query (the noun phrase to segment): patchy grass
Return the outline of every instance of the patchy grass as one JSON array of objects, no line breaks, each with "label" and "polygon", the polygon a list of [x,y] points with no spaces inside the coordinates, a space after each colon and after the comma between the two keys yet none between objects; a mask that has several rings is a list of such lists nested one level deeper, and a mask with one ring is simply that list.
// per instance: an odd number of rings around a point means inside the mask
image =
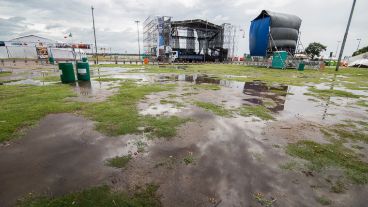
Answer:
[{"label": "patchy grass", "polygon": [[1,71],[0,73],[0,77],[10,76],[12,73],[11,71]]},{"label": "patchy grass", "polygon": [[60,76],[39,76],[41,77],[37,77],[33,79],[38,80],[46,82],[56,82],[60,81],[59,82],[61,81]]},{"label": "patchy grass", "polygon": [[[168,129],[163,125],[167,124],[168,127],[173,127],[173,123],[177,124],[183,121],[179,118],[153,117],[147,116],[140,116],[136,104],[147,95],[154,92],[158,92],[170,90],[174,88],[174,85],[170,84],[162,84],[138,85],[131,81],[123,81],[118,94],[110,97],[107,101],[93,104],[85,110],[84,114],[91,118],[97,122],[96,126],[98,130],[108,135],[114,136],[119,135],[139,132],[138,127],[143,126],[150,126],[154,127],[154,134],[159,136],[162,135],[166,137],[175,134],[171,131],[176,128]],[[171,124],[170,121],[174,121]]]},{"label": "patchy grass", "polygon": [[353,93],[345,91],[340,90],[326,89],[317,89],[314,87],[309,87],[309,89],[308,90],[312,93],[305,93],[305,95],[315,96],[315,97],[323,99],[325,98],[332,97],[342,97],[353,98],[357,98],[361,97],[361,96],[353,94]]},{"label": "patchy grass", "polygon": [[321,197],[317,197],[316,200],[316,201],[322,205],[331,205],[332,203],[332,201],[328,198],[324,196],[319,196]]},{"label": "patchy grass", "polygon": [[159,198],[156,194],[159,186],[150,184],[143,188],[137,188],[133,193],[116,192],[112,191],[108,186],[104,186],[91,188],[80,192],[71,193],[60,197],[35,197],[31,195],[19,201],[17,205],[19,207],[64,207],[68,206],[83,207],[99,206],[100,207],[114,207],[118,206],[135,207],[157,207],[161,206]]},{"label": "patchy grass", "polygon": [[242,116],[247,116],[245,117],[251,116],[255,116],[260,118],[263,120],[274,120],[274,118],[271,114],[271,113],[268,109],[263,106],[244,106],[239,109],[239,114]]},{"label": "patchy grass", "polygon": [[107,160],[106,162],[107,166],[118,168],[124,168],[129,162],[132,158],[133,157],[129,154],[130,155],[118,156],[117,156],[113,158]]},{"label": "patchy grass", "polygon": [[208,111],[210,111],[219,116],[230,117],[232,114],[230,110],[226,110],[223,106],[221,106],[208,102],[206,102],[196,101],[194,104],[199,107],[206,109]]},{"label": "patchy grass", "polygon": [[189,152],[188,155],[186,155],[183,159],[184,164],[189,165],[189,164],[193,164],[195,161],[195,159],[192,152]]},{"label": "patchy grass", "polygon": [[144,152],[146,147],[148,146],[147,143],[142,140],[136,140],[134,143],[134,144],[137,148],[137,152],[141,153]]},{"label": "patchy grass", "polygon": [[106,82],[119,81],[124,79],[118,78],[97,78],[95,80],[97,81]]},{"label": "patchy grass", "polygon": [[321,144],[311,141],[306,140],[295,143],[287,145],[287,153],[294,156],[310,161],[310,168],[314,170],[320,170],[327,167],[338,167],[344,170],[346,176],[356,183],[364,184],[368,182],[368,164],[360,160],[356,154],[352,151],[340,144]]},{"label": "patchy grass", "polygon": [[268,199],[261,193],[257,193],[253,194],[254,199],[262,206],[269,207],[271,207],[276,200],[274,199]]},{"label": "patchy grass", "polygon": [[194,89],[198,89],[211,90],[219,90],[222,88],[218,85],[212,84],[197,84],[193,86]]},{"label": "patchy grass", "polygon": [[25,79],[12,79],[10,80],[0,80],[0,85],[2,85],[8,83],[20,81]]},{"label": "patchy grass", "polygon": [[297,162],[295,161],[290,161],[283,164],[281,164],[278,166],[282,169],[287,170],[294,170],[296,168],[297,164]]},{"label": "patchy grass", "polygon": [[345,192],[346,188],[344,183],[341,181],[339,180],[335,182],[331,187],[330,191],[334,193],[341,193]]},{"label": "patchy grass", "polygon": [[171,104],[179,108],[186,106],[182,103],[175,101],[171,100],[161,99],[160,102],[160,104]]},{"label": "patchy grass", "polygon": [[161,117],[145,116],[142,120],[145,126],[149,126],[147,128],[151,129],[151,133],[156,137],[170,138],[175,136],[177,132],[177,127],[186,122],[190,119],[180,118],[176,116]]},{"label": "patchy grass", "polygon": [[347,130],[349,129],[344,129],[341,127],[337,127],[331,130],[338,135],[341,138],[345,139],[349,139],[353,141],[361,141],[367,143],[368,143],[368,134],[361,132],[357,130],[351,130],[353,129]]},{"label": "patchy grass", "polygon": [[356,102],[356,105],[363,107],[368,107],[368,101],[360,100]]},{"label": "patchy grass", "polygon": [[172,157],[174,156],[169,156],[169,157],[160,161],[156,163],[154,167],[156,168],[160,167],[164,167],[168,169],[173,169],[175,165],[176,161],[176,158]]},{"label": "patchy grass", "polygon": [[352,145],[351,147],[355,149],[361,150],[365,148],[364,147],[359,145]]},{"label": "patchy grass", "polygon": [[[170,66],[164,68],[155,66],[147,66],[145,72],[152,73],[173,73],[180,74],[184,73],[189,74],[196,74],[203,73],[210,74],[219,78],[227,80],[246,81],[260,80],[267,83],[275,83],[291,85],[304,85],[307,83],[321,83],[333,78],[336,73],[333,68],[327,68],[323,71],[315,70],[310,70],[308,69],[304,71],[290,70],[280,70],[264,68],[239,65],[215,64],[203,64],[199,65],[188,65],[185,70],[179,70],[175,68],[175,66],[170,67]],[[343,80],[348,80],[351,82],[365,83],[364,80],[368,76],[368,72],[363,69],[345,69],[338,72],[337,74],[341,74],[347,77]]]},{"label": "patchy grass", "polygon": [[52,85],[45,87],[41,86],[23,85],[11,85],[6,86],[4,85],[0,87],[0,142],[10,140],[17,137],[21,134],[22,128],[32,126],[44,116],[51,113],[68,112],[72,112],[81,109],[83,103],[70,102],[65,100],[65,98],[77,96],[69,85]]},{"label": "patchy grass", "polygon": [[[129,68],[141,68],[146,66],[143,65],[127,64],[102,64],[94,65],[96,64],[90,66],[93,67],[114,67]],[[136,61],[131,61],[134,62]]]}]

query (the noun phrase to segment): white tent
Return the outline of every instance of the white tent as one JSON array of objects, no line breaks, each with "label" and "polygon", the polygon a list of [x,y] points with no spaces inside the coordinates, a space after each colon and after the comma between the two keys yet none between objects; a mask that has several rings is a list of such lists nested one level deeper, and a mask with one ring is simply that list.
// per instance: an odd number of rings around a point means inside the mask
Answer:
[{"label": "white tent", "polygon": [[349,58],[349,61],[348,66],[351,67],[368,67],[368,52]]}]

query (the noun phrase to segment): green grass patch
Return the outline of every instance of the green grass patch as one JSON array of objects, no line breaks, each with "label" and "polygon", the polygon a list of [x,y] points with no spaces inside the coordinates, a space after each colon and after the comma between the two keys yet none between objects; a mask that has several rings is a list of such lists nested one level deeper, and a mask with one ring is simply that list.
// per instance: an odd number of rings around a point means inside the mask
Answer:
[{"label": "green grass patch", "polygon": [[351,147],[355,149],[361,150],[365,148],[364,147],[359,145],[352,145]]},{"label": "green grass patch", "polygon": [[346,176],[356,183],[360,183],[363,184],[368,183],[368,164],[360,160],[356,154],[352,151],[340,144],[321,144],[311,141],[304,140],[296,143],[290,144],[287,147],[287,153],[294,156],[310,161],[310,165],[309,167],[313,170],[321,170],[326,167],[338,167],[344,170]]},{"label": "green grass patch", "polygon": [[364,107],[368,107],[368,101],[360,100],[356,102],[356,105]]},{"label": "green grass patch", "polygon": [[287,162],[283,164],[279,165],[280,168],[286,170],[294,170],[296,168],[297,164],[297,162],[295,161],[290,161],[288,162]]},{"label": "green grass patch", "polygon": [[108,159],[106,162],[107,166],[118,168],[124,168],[129,162],[132,158],[133,157],[129,154],[130,155],[118,156],[117,156],[113,158]]},{"label": "green grass patch", "polygon": [[347,139],[349,139],[353,141],[361,141],[367,143],[368,143],[368,134],[356,130],[352,130],[344,129],[341,127],[336,128],[332,129],[333,132],[337,134],[340,138]]},{"label": "green grass patch", "polygon": [[0,80],[0,85],[2,85],[8,83],[20,81],[25,79],[11,79],[9,80]]},{"label": "green grass patch", "polygon": [[142,116],[138,114],[137,103],[147,95],[151,93],[165,91],[173,89],[176,86],[172,84],[161,84],[139,85],[131,81],[123,81],[119,91],[116,95],[110,97],[107,101],[99,103],[94,103],[84,110],[84,114],[91,118],[97,122],[96,126],[98,130],[108,135],[114,136],[139,132],[138,127],[143,126],[148,126],[152,128],[152,134],[159,137],[168,137],[176,135],[176,127],[180,124],[184,123],[187,120],[176,117],[162,117]]},{"label": "green grass patch", "polygon": [[254,199],[262,206],[266,207],[270,207],[272,206],[275,201],[276,203],[276,199],[270,198],[272,199],[267,199],[266,196],[261,193],[256,193],[254,194],[253,195]]},{"label": "green grass patch", "polygon": [[0,73],[0,77],[10,76],[12,73],[11,71],[1,71]]},{"label": "green grass patch", "polygon": [[59,82],[61,81],[60,76],[39,76],[41,77],[37,77],[33,79],[38,80],[46,82],[56,82],[60,81]]},{"label": "green grass patch", "polygon": [[69,85],[31,86],[33,85],[0,85],[0,142],[10,140],[19,136],[22,128],[32,126],[44,116],[51,113],[68,112],[72,112],[81,109],[82,104],[73,102],[66,101],[65,98],[77,96]]},{"label": "green grass patch", "polygon": [[183,159],[184,164],[189,165],[194,163],[195,161],[195,159],[192,153],[188,153],[188,155],[186,155]]},{"label": "green grass patch", "polygon": [[175,101],[171,100],[161,99],[160,102],[160,104],[171,104],[175,106],[181,108],[179,107],[183,107],[186,106],[182,103]]},{"label": "green grass patch", "polygon": [[208,111],[210,111],[219,116],[230,117],[232,115],[231,111],[226,109],[222,106],[221,106],[208,102],[195,101],[194,104],[199,107],[206,109]]},{"label": "green grass patch", "polygon": [[317,197],[316,200],[316,201],[322,205],[331,205],[332,203],[332,201],[328,198],[324,196],[319,196],[321,197]]},{"label": "green grass patch", "polygon": [[180,118],[176,116],[170,116],[166,117],[166,116],[161,117],[145,116],[141,118],[145,126],[149,126],[147,128],[151,129],[151,133],[156,137],[170,138],[175,136],[177,133],[177,127],[184,123],[188,121],[190,119]]},{"label": "green grass patch", "polygon": [[93,207],[91,206],[100,207],[157,207],[162,206],[158,196],[156,194],[158,186],[150,184],[144,188],[138,189],[131,193],[117,192],[112,191],[108,186],[104,186],[91,188],[80,192],[71,193],[60,197],[45,197],[47,196],[39,197],[29,196],[23,199],[18,202],[17,207],[67,207],[71,206],[80,207]]},{"label": "green grass patch", "polygon": [[274,120],[274,118],[271,114],[271,113],[268,109],[263,106],[259,106],[259,105],[257,106],[244,106],[240,108],[239,109],[239,114],[242,116],[247,116],[245,117],[251,116],[255,116],[260,118],[263,120]]},{"label": "green grass patch", "polygon": [[345,192],[346,188],[344,183],[341,181],[339,180],[335,182],[331,187],[330,191],[334,193],[341,193]]},{"label": "green grass patch", "polygon": [[334,97],[342,97],[353,98],[357,98],[361,97],[361,96],[353,94],[353,93],[345,91],[340,90],[326,89],[317,89],[314,87],[309,87],[309,89],[308,90],[312,93],[305,93],[305,95],[309,95],[314,96],[318,98],[325,99],[323,98]]},{"label": "green grass patch", "polygon": [[124,79],[118,78],[97,78],[95,80],[97,81],[106,82],[119,81]]},{"label": "green grass patch", "polygon": [[[145,66],[143,65],[127,64],[99,64],[97,65],[93,64],[95,65],[91,65],[91,67],[113,67],[111,68],[115,67],[128,68],[141,68]],[[132,62],[134,62],[133,60]]]},{"label": "green grass patch", "polygon": [[146,147],[148,146],[147,143],[142,140],[138,140],[133,143],[137,148],[137,152],[141,153],[144,152]]}]

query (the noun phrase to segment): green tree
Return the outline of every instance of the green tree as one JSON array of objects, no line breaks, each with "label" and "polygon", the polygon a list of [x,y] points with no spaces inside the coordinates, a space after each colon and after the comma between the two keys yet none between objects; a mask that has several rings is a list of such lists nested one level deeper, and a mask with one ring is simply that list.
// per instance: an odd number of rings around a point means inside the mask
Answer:
[{"label": "green tree", "polygon": [[322,44],[317,42],[313,42],[312,44],[311,42],[305,50],[306,54],[310,56],[313,60],[315,57],[319,57],[321,52],[326,50],[327,47],[323,45]]},{"label": "green tree", "polygon": [[354,52],[352,56],[354,56],[359,55],[363,53],[368,52],[368,46],[367,46],[365,47],[364,47]]}]

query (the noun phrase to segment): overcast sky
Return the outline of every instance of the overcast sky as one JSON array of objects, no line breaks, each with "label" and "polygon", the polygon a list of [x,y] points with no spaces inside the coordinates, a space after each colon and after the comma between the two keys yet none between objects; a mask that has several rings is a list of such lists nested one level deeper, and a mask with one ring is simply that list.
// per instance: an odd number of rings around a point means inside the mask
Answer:
[{"label": "overcast sky", "polygon": [[[202,18],[217,24],[230,23],[239,27],[237,42],[237,54],[249,53],[248,41],[250,21],[264,9],[298,15],[302,19],[301,32],[301,39],[305,48],[310,42],[317,41],[327,46],[327,52],[336,52],[337,40],[342,40],[353,0],[309,0],[305,1],[295,0],[61,0],[57,1],[47,0],[0,0],[0,40],[7,40],[24,35],[33,34],[64,42],[64,36],[72,32],[74,42],[93,43],[93,36],[90,5],[95,6],[95,17],[98,46],[112,48],[112,52],[119,52],[138,53],[137,40],[137,31],[134,20],[144,21],[150,15],[159,15],[172,16],[176,20]],[[357,38],[361,38],[361,47],[368,45],[368,0],[357,0],[356,6],[344,54],[349,55],[356,50],[358,43]],[[244,29],[242,33],[239,28]]]}]

